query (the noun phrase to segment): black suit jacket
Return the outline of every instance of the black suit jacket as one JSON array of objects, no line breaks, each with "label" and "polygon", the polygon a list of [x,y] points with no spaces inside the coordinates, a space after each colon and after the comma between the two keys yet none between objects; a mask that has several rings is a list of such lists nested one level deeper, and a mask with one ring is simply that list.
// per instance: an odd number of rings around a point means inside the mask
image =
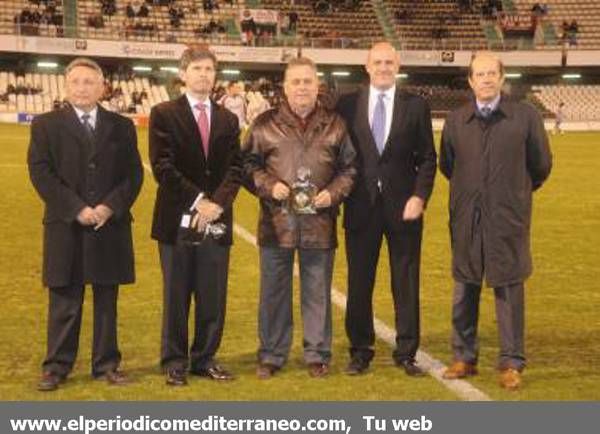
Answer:
[{"label": "black suit jacket", "polygon": [[150,159],[154,176],[158,184],[152,227],[152,237],[162,243],[175,244],[182,213],[190,208],[197,196],[202,192],[209,199],[221,206],[224,211],[219,221],[227,224],[227,234],[218,241],[229,246],[232,242],[232,204],[239,189],[242,166],[239,137],[240,133],[237,116],[213,102],[211,104],[209,149],[208,159],[204,153],[201,138],[192,110],[185,95],[175,100],[162,103],[153,108],[150,115],[149,137]]},{"label": "black suit jacket", "polygon": [[[43,114],[35,118],[32,124],[28,160],[30,175],[33,185],[45,203],[44,222],[44,254],[43,281],[46,286],[54,287],[84,283],[107,284],[129,283],[134,281],[134,268],[130,209],[141,188],[143,172],[137,145],[136,130],[131,120],[98,106],[95,140],[90,139],[72,107],[67,106],[59,110]],[[86,206],[93,207],[102,203],[113,209],[114,214],[105,225],[96,232],[90,227],[83,227],[76,220],[78,214]]]},{"label": "black suit jacket", "polygon": [[400,231],[421,228],[421,221],[411,222],[404,222],[401,217],[408,197],[416,195],[427,201],[432,191],[436,169],[436,154],[434,146],[429,106],[423,98],[396,89],[391,129],[383,153],[379,154],[371,132],[368,117],[368,104],[369,88],[365,87],[354,93],[342,96],[338,101],[337,109],[346,121],[352,140],[357,152],[359,172],[354,189],[344,204],[344,228],[357,231],[367,223],[378,193],[378,181],[381,181],[385,217],[395,231]]}]

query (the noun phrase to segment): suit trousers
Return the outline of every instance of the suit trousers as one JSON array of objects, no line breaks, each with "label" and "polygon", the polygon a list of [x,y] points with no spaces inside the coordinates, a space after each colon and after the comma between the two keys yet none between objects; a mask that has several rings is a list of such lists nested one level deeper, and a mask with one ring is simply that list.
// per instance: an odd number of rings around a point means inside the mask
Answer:
[{"label": "suit trousers", "polygon": [[[52,372],[65,377],[72,369],[78,352],[85,285],[72,285],[61,287],[49,287],[49,303],[47,333],[47,354],[42,366],[44,371]],[[97,377],[120,366],[121,357],[117,342],[117,307],[118,285],[99,285],[93,284],[93,333],[92,356],[92,375]]]},{"label": "suit trousers", "polygon": [[[287,360],[293,337],[293,287],[292,280],[295,249],[274,247],[260,247],[261,287],[258,326],[260,344],[258,352],[258,361],[281,367]],[[331,307],[331,283],[335,249],[308,249],[298,248],[300,275],[300,288],[301,312],[303,323],[303,341],[304,359],[306,363],[328,363],[331,358],[332,330]]]},{"label": "suit trousers", "polygon": [[[510,367],[522,371],[525,366],[524,343],[524,286],[522,282],[512,285],[494,288],[496,316],[497,322],[500,348],[498,362],[498,369]],[[453,323],[452,346],[455,360],[476,364],[478,360],[479,350],[477,331],[478,325],[481,285],[456,282],[453,297],[452,319]]]},{"label": "suit trousers", "polygon": [[[230,246],[223,246],[209,237],[199,245],[185,244],[172,244],[159,243],[159,250],[163,279],[163,310],[161,344],[161,367],[166,368],[180,368],[194,371],[208,368],[214,363],[213,359],[221,342],[225,317]],[[188,321],[192,295],[195,303],[194,326],[194,338],[188,354]]]},{"label": "suit trousers", "polygon": [[348,272],[348,292],[345,323],[350,345],[350,356],[369,363],[374,355],[375,334],[373,320],[373,310],[372,301],[377,267],[383,236],[387,239],[391,276],[391,289],[394,303],[396,336],[396,347],[393,353],[393,359],[397,362],[414,359],[419,345],[420,331],[419,294],[420,260],[422,229],[420,222],[408,223],[418,225],[415,229],[401,232],[394,232],[391,223],[385,219],[383,198],[379,195],[372,210],[368,223],[358,230],[346,229],[345,235]]}]

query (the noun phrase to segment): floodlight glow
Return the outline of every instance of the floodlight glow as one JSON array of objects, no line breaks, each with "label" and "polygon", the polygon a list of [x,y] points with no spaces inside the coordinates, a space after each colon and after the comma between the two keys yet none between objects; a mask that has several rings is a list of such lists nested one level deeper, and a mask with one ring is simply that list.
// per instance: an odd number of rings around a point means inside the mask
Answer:
[{"label": "floodlight glow", "polygon": [[570,73],[566,74],[563,74],[562,77],[564,79],[577,79],[581,78],[581,74],[575,73]]},{"label": "floodlight glow", "polygon": [[347,77],[351,75],[350,72],[346,71],[334,71],[333,70],[332,75],[337,76],[343,77]]},{"label": "floodlight glow", "polygon": [[148,72],[152,71],[152,68],[150,66],[138,65],[137,66],[133,66],[133,68],[132,69],[137,72]]},{"label": "floodlight glow", "polygon": [[240,74],[240,70],[226,69],[222,70],[222,72],[225,75],[238,75]]},{"label": "floodlight glow", "polygon": [[40,68],[51,68],[51,69],[59,67],[58,66],[58,64],[54,62],[48,62],[40,61],[42,62],[38,62],[37,65]]}]

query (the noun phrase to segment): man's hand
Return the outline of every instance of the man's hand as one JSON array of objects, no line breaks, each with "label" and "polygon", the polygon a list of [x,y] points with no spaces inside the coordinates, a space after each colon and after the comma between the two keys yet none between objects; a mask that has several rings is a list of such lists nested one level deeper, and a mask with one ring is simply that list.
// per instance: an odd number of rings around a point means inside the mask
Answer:
[{"label": "man's hand", "polygon": [[98,204],[93,210],[95,217],[95,222],[94,231],[99,229],[111,218],[114,213],[112,209],[107,206],[103,204]]},{"label": "man's hand", "polygon": [[85,226],[89,226],[97,224],[97,220],[96,215],[94,211],[91,207],[87,206],[81,210],[77,216],[77,220],[81,225]]},{"label": "man's hand", "polygon": [[424,200],[417,196],[412,196],[407,201],[404,209],[402,219],[405,221],[410,221],[418,219],[423,213],[424,207]]},{"label": "man's hand", "polygon": [[314,204],[316,208],[326,208],[331,206],[332,202],[331,195],[329,191],[325,189],[324,189],[317,194],[314,199]]},{"label": "man's hand", "polygon": [[202,232],[207,224],[218,219],[222,215],[223,210],[220,206],[213,202],[207,199],[202,199],[196,204],[196,208],[197,213],[193,217],[191,225],[192,228],[197,228],[198,232]]},{"label": "man's hand", "polygon": [[272,197],[276,200],[282,201],[283,200],[287,199],[290,193],[290,188],[289,190],[288,186],[281,182],[277,182],[273,187],[272,192]]}]

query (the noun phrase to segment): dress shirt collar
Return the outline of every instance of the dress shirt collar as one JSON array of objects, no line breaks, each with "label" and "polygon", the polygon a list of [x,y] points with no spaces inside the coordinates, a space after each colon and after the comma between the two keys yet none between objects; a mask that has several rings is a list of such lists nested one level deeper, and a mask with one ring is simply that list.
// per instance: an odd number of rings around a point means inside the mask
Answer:
[{"label": "dress shirt collar", "polygon": [[96,105],[90,112],[86,112],[79,108],[74,106],[72,106],[77,116],[81,123],[83,123],[83,121],[82,117],[85,113],[90,115],[89,123],[95,128],[96,127],[98,108]]}]

